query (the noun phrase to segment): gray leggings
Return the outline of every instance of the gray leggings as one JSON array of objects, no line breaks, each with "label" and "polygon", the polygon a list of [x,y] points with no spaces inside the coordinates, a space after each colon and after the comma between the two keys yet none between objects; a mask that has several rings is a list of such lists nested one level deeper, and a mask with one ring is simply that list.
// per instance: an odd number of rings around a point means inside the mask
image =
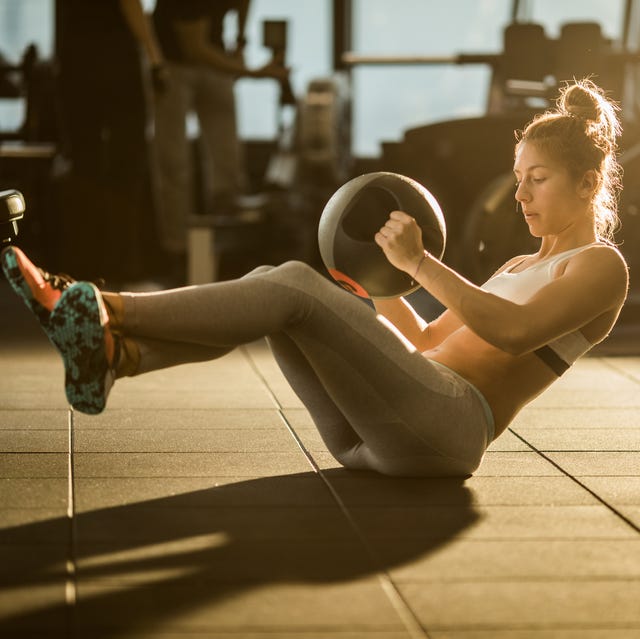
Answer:
[{"label": "gray leggings", "polygon": [[140,373],[189,362],[217,359],[237,346],[265,337],[285,377],[308,410],[331,454],[346,468],[374,470],[392,476],[469,476],[478,466],[493,434],[493,423],[479,392],[457,374],[408,349],[392,331],[379,321],[371,308],[302,262],[289,262],[277,267],[263,266],[236,280],[154,293],[125,293],[123,332],[138,341],[141,351]]}]

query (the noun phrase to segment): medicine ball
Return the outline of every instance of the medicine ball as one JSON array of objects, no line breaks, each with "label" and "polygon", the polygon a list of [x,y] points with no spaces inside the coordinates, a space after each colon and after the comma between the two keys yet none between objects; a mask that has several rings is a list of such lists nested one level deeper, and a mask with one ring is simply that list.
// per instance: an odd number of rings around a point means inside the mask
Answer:
[{"label": "medicine ball", "polygon": [[349,181],[337,190],[327,203],[321,215],[318,232],[320,255],[331,276],[347,290],[362,297],[383,299],[405,295],[420,287],[412,281],[411,276],[391,265],[374,239],[376,233],[383,227],[392,211],[400,209],[415,219],[422,231],[422,238],[425,249],[439,259],[443,257],[446,240],[446,228],[443,214],[435,197],[423,186],[411,178],[391,172],[374,172],[359,176]]}]

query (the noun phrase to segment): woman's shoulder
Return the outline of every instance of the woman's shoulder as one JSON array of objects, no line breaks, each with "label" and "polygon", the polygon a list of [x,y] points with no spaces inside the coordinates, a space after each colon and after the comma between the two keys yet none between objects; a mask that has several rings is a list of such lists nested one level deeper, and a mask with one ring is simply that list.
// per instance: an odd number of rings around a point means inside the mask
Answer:
[{"label": "woman's shoulder", "polygon": [[574,255],[569,259],[565,270],[578,269],[587,276],[600,277],[604,276],[612,286],[617,286],[626,293],[629,282],[629,269],[625,258],[617,246],[611,242],[605,241],[600,241],[588,247]]},{"label": "woman's shoulder", "polygon": [[621,266],[628,270],[627,262],[617,245],[610,241],[606,240],[601,240],[587,246],[581,251],[571,257],[575,260],[582,259],[583,261],[596,259],[603,262],[608,262],[614,265]]}]

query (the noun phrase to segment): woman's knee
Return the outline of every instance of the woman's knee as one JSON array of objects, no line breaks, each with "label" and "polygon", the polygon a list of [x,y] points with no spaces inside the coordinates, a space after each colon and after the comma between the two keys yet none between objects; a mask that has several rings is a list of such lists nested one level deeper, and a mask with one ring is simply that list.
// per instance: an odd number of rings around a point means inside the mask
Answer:
[{"label": "woman's knee", "polygon": [[296,288],[308,289],[311,285],[314,289],[317,284],[317,279],[322,277],[314,268],[303,262],[292,260],[283,263],[277,266],[272,266],[266,265],[257,267],[248,273],[245,277],[260,275],[266,276],[269,280]]},{"label": "woman's knee", "polygon": [[291,260],[278,265],[280,266],[264,265],[256,267],[244,276],[251,276],[265,274],[269,273],[278,278],[287,279],[298,282],[302,281],[308,278],[318,277],[320,275],[310,266],[303,262],[295,260]]},{"label": "woman's knee", "polygon": [[282,272],[288,274],[297,278],[314,277],[318,276],[317,271],[307,263],[297,260],[290,260],[285,262],[278,267]]},{"label": "woman's knee", "polygon": [[271,265],[262,265],[255,268],[249,272],[242,277],[248,277],[263,274],[272,271],[275,267]]}]

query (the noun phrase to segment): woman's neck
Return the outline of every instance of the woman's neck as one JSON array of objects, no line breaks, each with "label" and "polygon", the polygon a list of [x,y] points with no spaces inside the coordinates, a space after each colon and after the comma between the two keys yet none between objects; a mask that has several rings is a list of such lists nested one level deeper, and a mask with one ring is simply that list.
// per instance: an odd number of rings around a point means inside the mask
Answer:
[{"label": "woman's neck", "polygon": [[544,257],[594,243],[598,242],[598,236],[593,226],[577,228],[569,229],[556,235],[543,236],[541,239],[541,244],[538,252],[539,256]]}]

